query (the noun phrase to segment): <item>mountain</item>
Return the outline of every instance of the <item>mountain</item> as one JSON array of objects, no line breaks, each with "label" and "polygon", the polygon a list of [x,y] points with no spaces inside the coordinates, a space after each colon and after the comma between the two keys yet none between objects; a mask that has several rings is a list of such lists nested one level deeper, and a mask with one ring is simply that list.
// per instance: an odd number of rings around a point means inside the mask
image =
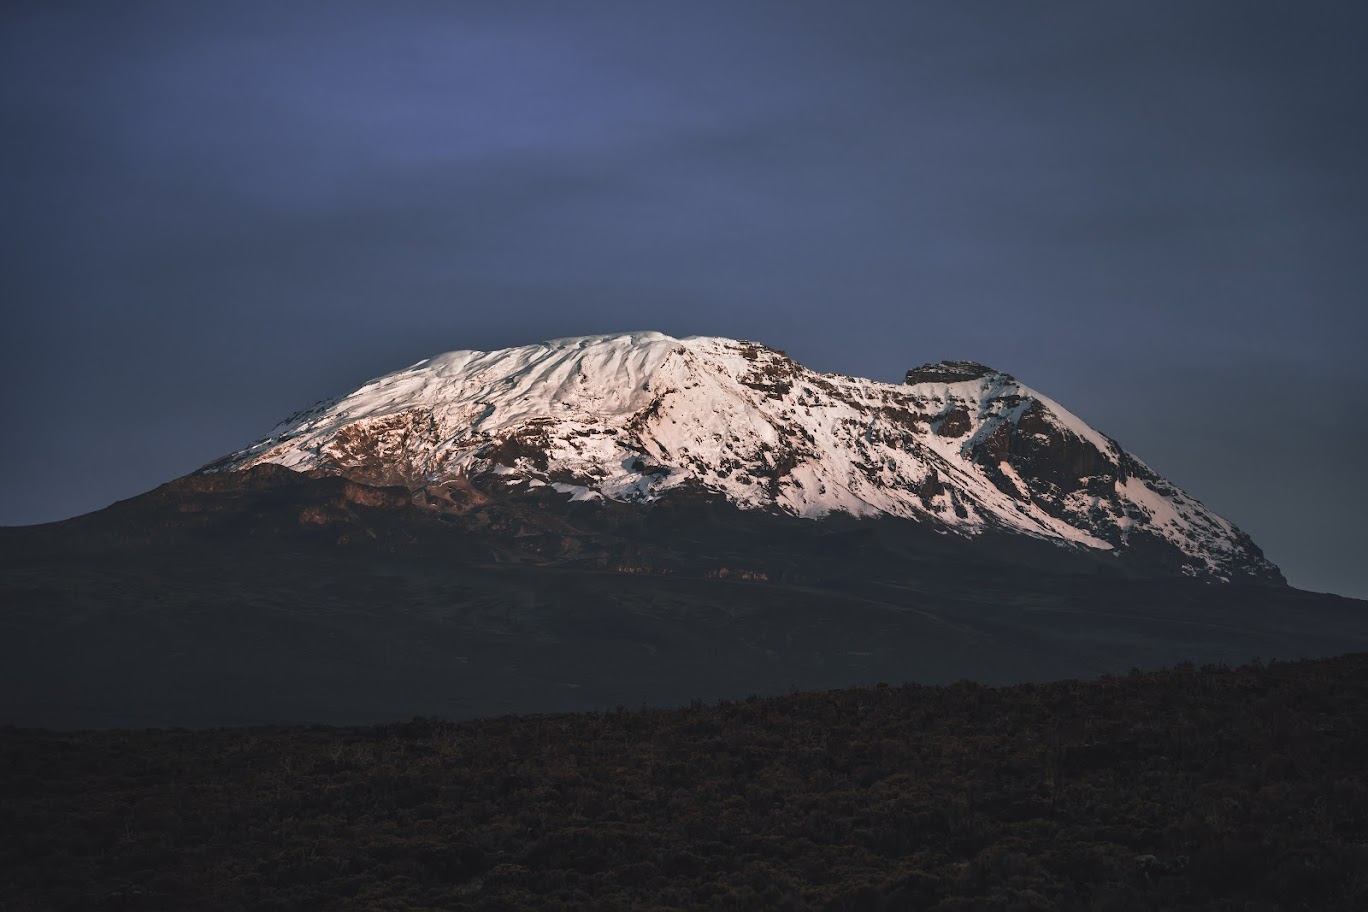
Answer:
[{"label": "mountain", "polygon": [[973,362],[948,361],[909,370],[904,385],[816,372],[759,343],[710,337],[675,338],[650,332],[564,339],[493,352],[455,351],[371,381],[344,397],[323,402],[286,420],[269,436],[203,470],[228,473],[268,463],[370,483],[408,486],[420,503],[447,512],[464,508],[471,480],[497,481],[509,492],[548,487],[571,498],[647,503],[680,494],[711,493],[741,508],[818,519],[836,514],[903,517],[964,537],[995,529],[1106,553],[1199,578],[1282,583],[1282,576],[1247,536],[1057,403],[1006,374]]},{"label": "mountain", "polygon": [[1100,675],[1169,664],[1325,656],[1368,649],[1368,603],[1292,590],[1247,537],[1048,398],[981,364],[951,361],[912,369],[903,385],[815,373],[754,342],[636,334],[572,339],[490,353],[452,352],[387,376],[290,418],[264,440],[147,493],[63,522],[0,531],[0,723],[73,727],[375,722],[429,715],[452,718],[652,705],[888,681],[1005,683]]}]

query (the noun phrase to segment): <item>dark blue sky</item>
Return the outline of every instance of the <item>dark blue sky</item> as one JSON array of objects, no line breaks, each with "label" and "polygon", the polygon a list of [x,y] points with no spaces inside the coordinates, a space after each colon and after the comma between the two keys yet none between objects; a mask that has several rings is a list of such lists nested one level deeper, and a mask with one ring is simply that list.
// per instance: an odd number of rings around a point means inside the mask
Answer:
[{"label": "dark blue sky", "polygon": [[761,339],[815,368],[896,381],[909,366],[946,357],[987,361],[1056,398],[1250,533],[1298,586],[1368,597],[1363,521],[1368,514],[1368,322],[1363,307],[1368,277],[1368,16],[1362,3],[922,3],[62,3],[8,2],[0,13],[0,117],[4,423],[0,524],[32,523],[82,513],[154,486],[253,440],[294,409],[435,353],[634,328]]}]

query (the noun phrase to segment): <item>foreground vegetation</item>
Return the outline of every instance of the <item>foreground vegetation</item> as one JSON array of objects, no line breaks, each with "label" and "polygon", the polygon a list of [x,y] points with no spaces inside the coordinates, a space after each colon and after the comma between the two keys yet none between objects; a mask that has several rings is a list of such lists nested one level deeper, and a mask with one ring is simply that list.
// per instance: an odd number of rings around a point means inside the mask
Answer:
[{"label": "foreground vegetation", "polygon": [[457,724],[425,719],[381,727],[78,732],[0,729],[0,909],[636,909],[671,908],[864,910],[901,909],[1364,909],[1368,901],[1368,654],[1323,661],[1196,669],[995,689],[964,683],[942,688],[883,686],[660,710],[514,717]]}]

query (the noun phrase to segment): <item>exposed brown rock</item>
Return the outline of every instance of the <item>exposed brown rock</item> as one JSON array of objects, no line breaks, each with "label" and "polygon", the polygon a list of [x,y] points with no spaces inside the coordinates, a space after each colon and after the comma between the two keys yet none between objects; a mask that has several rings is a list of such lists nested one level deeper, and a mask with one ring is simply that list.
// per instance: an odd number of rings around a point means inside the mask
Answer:
[{"label": "exposed brown rock", "polygon": [[409,454],[438,434],[437,422],[429,409],[415,408],[382,418],[359,421],[339,429],[326,449],[327,457],[351,478],[378,485],[408,484],[423,476],[423,469],[409,462]]},{"label": "exposed brown rock", "polygon": [[481,455],[493,463],[510,467],[516,466],[520,460],[525,460],[536,469],[543,471],[547,470],[549,459],[548,454],[549,440],[544,430],[532,424],[509,434],[488,447]]},{"label": "exposed brown rock", "polygon": [[947,438],[959,438],[970,432],[971,423],[966,407],[958,406],[941,416],[933,425],[935,431],[939,436]]},{"label": "exposed brown rock", "polygon": [[906,372],[905,379],[906,384],[933,383],[952,383],[978,379],[997,372],[991,368],[977,362],[961,360],[948,360],[919,366]]},{"label": "exposed brown rock", "polygon": [[946,487],[941,483],[936,469],[932,468],[929,473],[915,490],[923,505],[929,508],[933,499],[946,491]]}]

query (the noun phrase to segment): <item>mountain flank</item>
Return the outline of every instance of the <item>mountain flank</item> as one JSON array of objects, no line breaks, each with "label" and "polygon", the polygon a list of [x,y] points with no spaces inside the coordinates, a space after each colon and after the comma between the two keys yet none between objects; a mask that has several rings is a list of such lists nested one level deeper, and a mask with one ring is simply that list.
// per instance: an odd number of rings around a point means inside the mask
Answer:
[{"label": "mountain flank", "polygon": [[0,723],[71,727],[383,722],[419,714],[452,718],[654,705],[885,681],[1010,683],[1104,674],[1168,664],[1325,656],[1368,647],[1368,615],[1362,602],[1292,590],[1245,535],[1051,400],[987,366],[957,360],[914,368],[903,385],[815,373],[759,343],[647,333],[562,340],[498,352],[455,352],[423,362],[293,416],[268,437],[179,480],[92,514],[39,527],[0,529]]}]

